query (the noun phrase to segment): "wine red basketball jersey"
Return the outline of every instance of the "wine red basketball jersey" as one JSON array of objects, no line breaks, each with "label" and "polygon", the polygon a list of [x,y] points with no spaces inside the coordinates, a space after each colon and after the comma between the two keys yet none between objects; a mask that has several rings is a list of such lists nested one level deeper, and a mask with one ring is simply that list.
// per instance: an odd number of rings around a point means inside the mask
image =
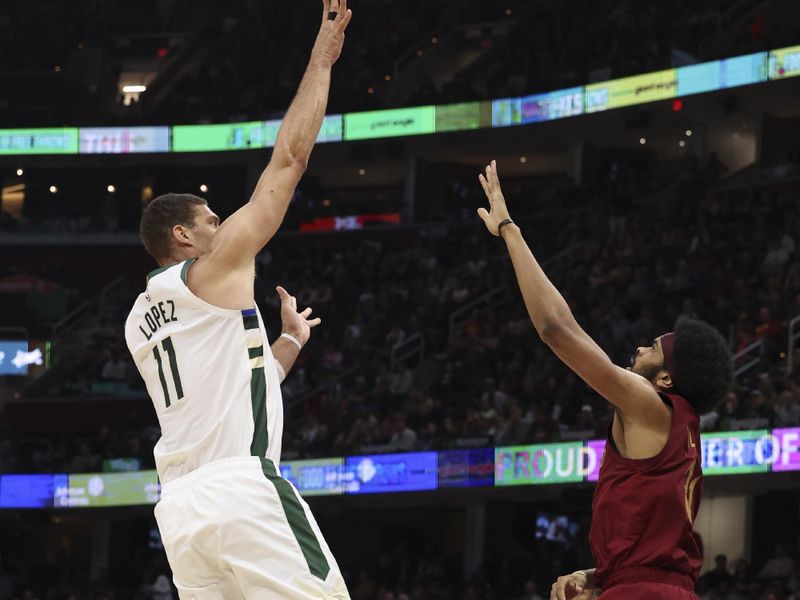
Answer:
[{"label": "wine red basketball jersey", "polygon": [[701,540],[692,527],[699,507],[702,488],[701,452],[699,434],[699,419],[693,407],[682,396],[661,394],[661,398],[672,407],[672,423],[668,441],[660,453],[649,459],[625,459],[616,449],[610,427],[594,496],[590,541],[596,564],[596,578],[601,588],[636,580],[636,574],[653,570],[663,571],[668,581],[671,576],[692,584],[697,580],[702,562]]}]

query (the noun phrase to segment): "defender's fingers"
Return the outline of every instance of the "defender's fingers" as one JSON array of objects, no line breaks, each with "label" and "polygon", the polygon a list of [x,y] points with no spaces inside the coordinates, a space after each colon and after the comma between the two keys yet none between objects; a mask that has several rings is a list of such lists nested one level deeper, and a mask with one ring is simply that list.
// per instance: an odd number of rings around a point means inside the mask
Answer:
[{"label": "defender's fingers", "polygon": [[344,15],[341,19],[339,28],[341,32],[344,32],[348,25],[352,17],[352,10],[347,9]]},{"label": "defender's fingers", "polygon": [[307,317],[310,316],[313,311],[312,307],[308,307],[299,313],[301,317],[305,318],[309,318]]},{"label": "defender's fingers", "polygon": [[328,19],[328,14],[330,11],[330,0],[322,0],[323,4],[323,12],[322,16],[323,22]]},{"label": "defender's fingers", "polygon": [[492,175],[492,169],[491,165],[487,165],[485,171],[485,177],[487,181],[489,188],[489,189],[493,190],[495,182],[495,180]]},{"label": "defender's fingers", "polygon": [[482,207],[477,209],[477,212],[480,218],[486,223],[488,223],[488,220],[490,216],[488,212],[485,208]]},{"label": "defender's fingers", "polygon": [[493,182],[498,188],[499,186],[499,178],[497,169],[496,160],[492,160],[491,163],[491,170]]},{"label": "defender's fingers", "polygon": [[339,3],[338,8],[336,9],[339,13],[338,18],[338,20],[342,20],[345,18],[347,11],[347,0],[341,0]]},{"label": "defender's fingers", "polygon": [[311,328],[315,327],[321,323],[321,318],[317,317],[319,318],[312,319],[314,320],[306,321],[310,328]]},{"label": "defender's fingers", "polygon": [[488,183],[486,179],[483,174],[479,174],[479,181],[486,195],[489,200],[491,206],[491,194],[490,192]]},{"label": "defender's fingers", "polygon": [[286,290],[281,286],[276,286],[276,290],[282,302],[289,299],[291,297],[290,296]]}]

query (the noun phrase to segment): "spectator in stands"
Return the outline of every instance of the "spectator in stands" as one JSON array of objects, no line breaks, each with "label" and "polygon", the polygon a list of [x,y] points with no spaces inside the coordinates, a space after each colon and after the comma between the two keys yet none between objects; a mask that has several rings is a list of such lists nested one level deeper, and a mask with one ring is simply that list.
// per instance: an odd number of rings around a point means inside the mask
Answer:
[{"label": "spectator in stands", "polygon": [[545,600],[542,596],[538,594],[538,587],[537,582],[532,579],[525,582],[523,594],[519,600]]},{"label": "spectator in stands", "polygon": [[763,580],[768,580],[779,579],[786,582],[794,573],[794,564],[792,558],[787,555],[785,547],[781,542],[774,546],[773,556],[767,560],[758,573],[758,577]]},{"label": "spectator in stands", "polygon": [[399,452],[409,452],[416,449],[418,437],[416,432],[412,429],[408,427],[405,415],[399,412],[394,419],[394,429],[389,444],[392,451]]},{"label": "spectator in stands", "polygon": [[105,381],[122,382],[127,379],[129,362],[118,349],[114,349],[111,353],[108,359],[102,367],[101,375],[101,379]]},{"label": "spectator in stands", "polygon": [[774,412],[773,427],[786,427],[800,423],[800,407],[794,394],[789,390],[785,390],[777,394],[773,407]]},{"label": "spectator in stands", "polygon": [[151,600],[173,600],[174,596],[172,591],[172,587],[169,582],[169,580],[166,575],[160,574],[156,579],[151,588],[152,595],[151,596]]},{"label": "spectator in stands", "polygon": [[703,574],[697,584],[702,586],[706,589],[711,590],[715,590],[721,581],[732,585],[733,579],[733,575],[727,570],[727,556],[724,554],[718,554],[715,558],[715,565],[713,569]]}]

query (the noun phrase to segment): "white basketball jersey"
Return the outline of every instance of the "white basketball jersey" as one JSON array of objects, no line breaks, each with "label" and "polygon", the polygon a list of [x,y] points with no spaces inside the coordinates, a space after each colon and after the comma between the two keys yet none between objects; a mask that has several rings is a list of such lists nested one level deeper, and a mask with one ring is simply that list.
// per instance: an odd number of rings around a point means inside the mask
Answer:
[{"label": "white basketball jersey", "polygon": [[195,296],[186,285],[186,275],[193,258],[185,262],[153,271],[148,277],[146,291],[139,295],[126,321],[125,330],[126,342],[156,410],[162,434],[153,451],[160,481],[164,483],[186,474],[205,464],[224,458],[239,456],[257,456],[270,459],[278,466],[280,458],[283,422],[283,412],[279,375],[258,308],[232,310],[215,307]]}]

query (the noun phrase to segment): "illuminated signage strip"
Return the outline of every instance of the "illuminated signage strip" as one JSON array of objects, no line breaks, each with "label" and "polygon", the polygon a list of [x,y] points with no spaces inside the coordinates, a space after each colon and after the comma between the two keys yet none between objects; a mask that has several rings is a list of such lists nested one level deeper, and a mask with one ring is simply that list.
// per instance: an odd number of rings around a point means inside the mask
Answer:
[{"label": "illuminated signage strip", "polygon": [[[564,118],[579,115],[791,77],[800,76],[800,45],[659,71],[566,89],[514,98],[361,112],[326,116],[317,141],[321,143],[398,137],[521,125]],[[224,124],[136,127],[0,129],[0,155],[53,154],[123,154],[141,152],[210,152],[269,148],[274,146],[281,120]]]},{"label": "illuminated signage strip", "polygon": [[[434,490],[457,487],[544,485],[592,482],[597,481],[606,440],[584,441],[447,451],[382,454],[290,461],[280,464],[281,475],[306,496],[390,493]],[[68,508],[156,504],[160,494],[160,485],[154,470],[113,473],[65,474],[17,474],[0,476],[0,508]],[[701,434],[702,465],[705,476],[800,471],[800,427],[708,433]]]},{"label": "illuminated signage strip", "polygon": [[0,155],[74,154],[78,153],[78,128],[38,128],[36,129],[0,129]]},{"label": "illuminated signage strip", "polygon": [[117,154],[170,152],[170,128],[166,125],[156,127],[125,127],[79,128],[79,154]]}]

